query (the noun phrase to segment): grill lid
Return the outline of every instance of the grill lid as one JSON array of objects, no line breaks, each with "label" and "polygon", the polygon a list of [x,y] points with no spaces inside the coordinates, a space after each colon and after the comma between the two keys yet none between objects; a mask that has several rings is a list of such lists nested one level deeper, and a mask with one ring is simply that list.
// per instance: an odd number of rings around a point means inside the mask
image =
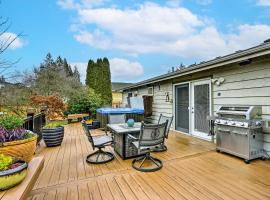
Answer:
[{"label": "grill lid", "polygon": [[244,107],[246,106],[241,107],[237,106],[233,107],[234,106],[221,106],[220,111],[228,111],[243,112],[247,112],[248,111],[250,107]]},{"label": "grill lid", "polygon": [[260,106],[241,106],[237,105],[233,106],[231,105],[229,106],[225,105],[219,107],[216,113],[218,116],[218,117],[234,119],[235,118],[237,118],[249,120],[254,119],[261,118],[262,112],[262,107]]}]

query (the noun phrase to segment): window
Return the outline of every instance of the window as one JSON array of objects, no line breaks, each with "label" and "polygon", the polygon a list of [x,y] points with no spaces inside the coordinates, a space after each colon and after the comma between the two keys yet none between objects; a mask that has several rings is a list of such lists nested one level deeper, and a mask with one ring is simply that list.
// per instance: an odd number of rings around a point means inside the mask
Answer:
[{"label": "window", "polygon": [[130,99],[132,96],[132,92],[128,92],[127,101],[127,105],[125,106],[130,107],[131,103],[130,105]]},{"label": "window", "polygon": [[148,95],[153,95],[153,87],[148,87]]},{"label": "window", "polygon": [[128,97],[132,97],[132,92],[128,92]]}]

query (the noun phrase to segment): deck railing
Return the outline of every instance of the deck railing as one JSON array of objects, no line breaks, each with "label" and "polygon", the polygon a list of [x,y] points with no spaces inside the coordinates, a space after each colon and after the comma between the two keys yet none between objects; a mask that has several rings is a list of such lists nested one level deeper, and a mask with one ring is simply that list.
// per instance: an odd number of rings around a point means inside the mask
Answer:
[{"label": "deck railing", "polygon": [[25,118],[23,126],[26,129],[32,131],[38,135],[38,140],[37,138],[38,144],[42,138],[42,134],[41,131],[43,126],[45,126],[46,122],[46,117],[45,113],[39,113],[35,115],[31,114],[29,114],[27,118]]}]

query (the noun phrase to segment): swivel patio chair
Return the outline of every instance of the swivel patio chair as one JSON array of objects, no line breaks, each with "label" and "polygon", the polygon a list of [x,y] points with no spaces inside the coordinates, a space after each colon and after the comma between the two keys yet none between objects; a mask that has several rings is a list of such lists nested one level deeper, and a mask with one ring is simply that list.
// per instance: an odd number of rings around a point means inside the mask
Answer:
[{"label": "swivel patio chair", "polygon": [[138,152],[138,154],[144,154],[143,156],[136,158],[132,161],[132,167],[137,170],[139,171],[146,172],[153,172],[161,169],[163,165],[161,160],[157,158],[155,158],[151,156],[151,152],[158,146],[160,146],[163,142],[164,144],[165,135],[168,122],[167,120],[165,123],[159,124],[145,124],[142,122],[140,135],[139,138],[135,138],[134,136],[130,135],[127,136],[134,141],[131,143],[137,148]]},{"label": "swivel patio chair", "polygon": [[[158,119],[158,124],[164,123],[164,122],[168,121],[168,123],[166,129],[165,138],[168,139],[168,137],[170,130],[171,125],[173,120],[173,116],[169,117],[165,116],[161,114],[160,113],[159,121]],[[158,152],[168,151],[167,150],[167,146],[164,144],[165,140],[164,141],[159,147],[158,147],[153,151]]]},{"label": "swivel patio chair", "polygon": [[111,137],[106,135],[93,137],[91,134],[91,132],[88,127],[85,121],[83,119],[82,124],[83,128],[86,135],[94,151],[97,147],[99,149],[93,153],[89,154],[86,159],[87,162],[93,164],[101,164],[106,163],[113,160],[114,159],[114,155],[110,152],[104,151],[103,149],[107,146],[111,146],[113,142],[112,138]]}]

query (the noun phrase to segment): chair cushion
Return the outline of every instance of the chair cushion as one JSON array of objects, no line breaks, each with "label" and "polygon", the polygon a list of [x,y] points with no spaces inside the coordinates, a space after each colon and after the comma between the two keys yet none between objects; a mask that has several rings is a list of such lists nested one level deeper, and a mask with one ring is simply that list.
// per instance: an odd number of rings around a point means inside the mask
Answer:
[{"label": "chair cushion", "polygon": [[158,146],[160,145],[148,146],[146,146],[140,147],[140,150],[139,147],[139,141],[132,142],[132,144],[138,149],[141,151],[148,151],[146,150],[150,151],[157,147]]},{"label": "chair cushion", "polygon": [[93,140],[94,146],[101,146],[106,144],[112,142],[112,138],[109,136],[100,136],[98,137],[94,137]]}]

